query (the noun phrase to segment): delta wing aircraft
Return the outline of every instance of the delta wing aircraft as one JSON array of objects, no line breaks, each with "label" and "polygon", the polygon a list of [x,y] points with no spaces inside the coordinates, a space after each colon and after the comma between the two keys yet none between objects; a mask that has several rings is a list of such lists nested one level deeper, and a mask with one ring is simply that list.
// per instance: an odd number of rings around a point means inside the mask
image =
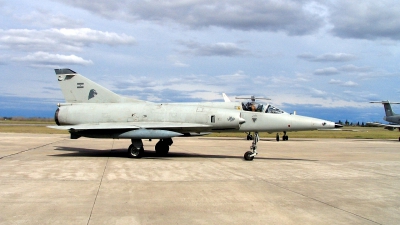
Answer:
[{"label": "delta wing aircraft", "polygon": [[138,100],[120,96],[70,69],[55,69],[56,75],[66,102],[58,104],[58,108],[55,113],[55,121],[58,126],[50,126],[51,128],[68,130],[73,140],[81,137],[98,138],[131,139],[131,144],[128,148],[128,156],[134,158],[141,158],[144,152],[142,139],[159,139],[155,146],[156,153],[160,155],[166,155],[173,143],[172,138],[177,137],[186,137],[204,135],[213,132],[253,132],[254,136],[250,150],[244,154],[244,160],[253,160],[257,153],[258,132],[275,132],[285,130],[290,131],[335,128],[335,122],[315,118],[283,113],[274,113],[268,109],[266,105],[259,105],[259,110],[244,109],[241,102],[211,102],[189,103],[156,103]]},{"label": "delta wing aircraft", "polygon": [[[400,104],[400,102],[379,101],[378,101],[373,101],[369,103],[382,103],[384,107],[386,117],[385,115],[382,119],[390,123],[389,124],[373,123],[367,123],[368,125],[383,126],[384,126],[384,128],[389,130],[393,130],[397,128],[399,131],[400,133],[400,114],[398,114],[394,113],[392,109],[391,104]],[[400,142],[400,138],[399,136],[399,140]]]}]

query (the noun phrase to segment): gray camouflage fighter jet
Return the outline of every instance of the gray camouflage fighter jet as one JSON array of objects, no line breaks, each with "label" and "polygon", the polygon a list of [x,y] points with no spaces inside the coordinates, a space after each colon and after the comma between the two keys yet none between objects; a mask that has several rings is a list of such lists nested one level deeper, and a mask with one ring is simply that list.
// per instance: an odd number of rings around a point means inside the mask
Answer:
[{"label": "gray camouflage fighter jet", "polygon": [[257,154],[257,143],[259,139],[258,132],[264,131],[268,132],[326,129],[335,128],[335,122],[315,118],[283,113],[275,113],[265,105],[260,104],[254,109],[243,108],[244,103],[236,102],[211,102],[189,103],[156,103],[138,100],[120,96],[77,73],[69,69],[55,69],[56,75],[66,102],[58,104],[58,108],[55,113],[55,121],[58,126],[50,126],[51,128],[68,130],[73,140],[81,137],[98,138],[131,139],[131,144],[128,148],[128,156],[134,158],[141,158],[144,152],[142,139],[160,139],[155,146],[156,154],[165,155],[169,152],[169,147],[173,144],[172,137],[185,137],[205,135],[211,132],[253,132],[254,136],[250,150],[244,154],[244,160],[252,160]]},{"label": "gray camouflage fighter jet", "polygon": [[[397,128],[399,131],[400,133],[400,114],[398,114],[394,113],[391,107],[391,104],[400,104],[400,102],[379,101],[378,101],[372,101],[369,103],[381,103],[383,104],[386,116],[382,119],[386,121],[390,123],[389,124],[373,123],[367,123],[367,125],[380,126],[384,126],[384,128],[389,130],[393,130]],[[399,136],[399,140],[400,142],[400,138]]]}]

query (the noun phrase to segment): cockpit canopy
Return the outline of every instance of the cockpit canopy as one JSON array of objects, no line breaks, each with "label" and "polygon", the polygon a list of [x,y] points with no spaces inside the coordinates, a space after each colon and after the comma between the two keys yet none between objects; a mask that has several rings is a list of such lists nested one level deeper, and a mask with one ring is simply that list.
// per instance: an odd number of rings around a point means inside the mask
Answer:
[{"label": "cockpit canopy", "polygon": [[250,111],[268,113],[281,114],[286,113],[286,112],[272,105],[268,104],[263,104],[255,102],[248,102],[246,103],[242,102],[242,107],[244,111]]}]

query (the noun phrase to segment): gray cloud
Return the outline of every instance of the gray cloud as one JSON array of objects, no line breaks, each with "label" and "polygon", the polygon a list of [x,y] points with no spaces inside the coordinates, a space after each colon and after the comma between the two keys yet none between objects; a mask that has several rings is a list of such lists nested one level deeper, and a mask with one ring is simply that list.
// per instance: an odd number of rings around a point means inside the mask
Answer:
[{"label": "gray cloud", "polygon": [[353,87],[358,86],[358,84],[352,81],[346,81],[346,82],[339,80],[331,79],[329,82],[329,84],[333,84],[347,87]]},{"label": "gray cloud", "polygon": [[38,30],[20,29],[0,30],[0,47],[8,49],[17,49],[25,51],[54,51],[58,50],[67,51],[80,51],[84,47],[88,47],[94,44],[104,44],[112,46],[123,45],[131,45],[135,43],[135,39],[133,37],[123,34],[119,34],[112,32],[106,32],[95,30],[88,28],[70,29],[66,29],[54,29]]},{"label": "gray cloud", "polygon": [[327,96],[327,92],[317,89],[313,88],[309,88],[309,92],[311,96],[316,97],[325,97]]},{"label": "gray cloud", "polygon": [[185,67],[189,67],[189,64],[187,64],[183,62],[179,59],[180,58],[174,55],[171,55],[166,58],[171,62],[173,66],[177,67],[181,67],[181,68]]},{"label": "gray cloud", "polygon": [[181,53],[199,56],[225,56],[229,57],[245,55],[249,55],[251,53],[247,50],[239,47],[236,44],[232,43],[221,43],[223,42],[212,44],[202,44],[195,42],[182,42],[181,44],[188,49],[181,51]]},{"label": "gray cloud", "polygon": [[351,65],[348,65],[340,67],[340,70],[346,72],[367,72],[372,71],[372,68],[368,67],[360,67],[353,65],[349,64]]},{"label": "gray cloud", "polygon": [[204,99],[197,97],[193,97],[192,94],[196,92],[200,92],[198,90],[190,91],[184,91],[174,90],[167,87],[166,88],[162,88],[156,90],[152,88],[138,89],[134,91],[128,90],[117,90],[116,93],[121,94],[127,96],[132,96],[133,93],[136,96],[133,98],[137,99],[156,102],[199,102],[204,100]]},{"label": "gray cloud", "polygon": [[356,1],[338,0],[331,6],[331,15],[329,19],[333,26],[332,33],[337,36],[343,38],[368,39],[372,40],[380,38],[384,38],[396,40],[400,40],[400,3],[396,0],[380,0],[382,1],[369,0],[360,2]]},{"label": "gray cloud", "polygon": [[75,19],[74,18],[76,17],[70,17],[63,15],[59,13],[55,14],[52,12],[47,10],[37,9],[36,11],[32,11],[31,13],[20,15],[14,15],[14,17],[24,23],[30,23],[36,25],[34,26],[42,27],[46,27],[51,26],[49,27],[70,28],[75,28],[82,27],[83,23],[83,21]]},{"label": "gray cloud", "polygon": [[325,76],[330,75],[334,75],[339,74],[339,70],[333,67],[327,67],[329,68],[324,68],[315,70],[314,73],[316,75],[321,75]]},{"label": "gray cloud", "polygon": [[313,62],[343,62],[355,60],[356,58],[354,55],[346,53],[328,53],[317,56],[314,55],[310,53],[305,53],[297,56],[298,58]]},{"label": "gray cloud", "polygon": [[246,1],[234,0],[224,0],[216,1],[212,0],[172,1],[161,1],[151,0],[147,1],[135,0],[128,0],[114,1],[100,0],[95,2],[87,0],[57,0],[66,4],[81,8],[110,19],[118,19],[130,22],[135,22],[139,20],[152,21],[159,23],[173,22],[179,24],[192,28],[198,28],[215,26],[229,29],[271,31],[275,32],[282,31],[290,35],[303,35],[312,33],[316,31],[324,25],[324,21],[321,15],[313,10],[309,10],[307,6],[314,1],[306,1],[284,0],[280,1],[268,0],[250,0]]},{"label": "gray cloud", "polygon": [[[191,96],[191,92],[186,92],[179,91],[167,88],[160,90],[158,90],[153,92],[153,95],[161,99],[166,102],[198,102],[203,100],[200,98],[195,98]],[[142,94],[146,95],[146,93],[142,93]],[[196,92],[197,91],[192,91],[192,92]]]},{"label": "gray cloud", "polygon": [[57,67],[64,65],[89,65],[94,63],[90,60],[84,60],[83,58],[73,55],[68,55],[52,54],[45,52],[38,52],[22,57],[15,57],[11,59],[14,61],[22,62],[26,63],[30,63],[30,66],[37,67],[48,67],[52,68]]},{"label": "gray cloud", "polygon": [[359,102],[363,102],[376,101],[377,99],[377,95],[368,91],[358,91],[350,90],[346,90],[342,92],[345,95],[349,98]]},{"label": "gray cloud", "polygon": [[379,71],[372,71],[364,73],[357,74],[358,77],[362,79],[368,79],[377,78],[381,79],[382,78],[399,77],[400,75],[399,73],[392,73],[385,71],[381,70]]},{"label": "gray cloud", "polygon": [[[383,70],[373,70],[372,68],[368,67],[360,67],[353,65],[347,65],[338,68],[334,67],[329,67],[320,69],[316,69],[313,74],[315,75],[324,76],[336,75],[341,74],[343,73],[348,75],[355,76],[359,79],[364,79],[383,78],[396,77],[400,75],[397,73],[393,73]],[[339,84],[343,86],[356,86],[359,85],[351,81],[345,82],[338,80],[331,79],[330,84]]]},{"label": "gray cloud", "polygon": [[289,35],[305,35],[314,33],[324,27],[330,28],[333,35],[343,38],[370,39],[384,38],[396,40],[400,40],[400,4],[395,0],[386,0],[378,1],[368,0],[360,2],[341,0],[334,1],[288,0],[277,1],[271,0],[250,0],[246,1],[234,0],[188,0],[164,1],[150,0],[146,1],[136,0],[125,0],[115,1],[99,0],[94,2],[87,0],[56,0],[66,4],[86,10],[109,19],[116,19],[134,23],[138,21],[149,21],[162,24],[173,22],[193,29],[208,27],[218,27],[245,31],[250,30],[277,32],[283,32]]},{"label": "gray cloud", "polygon": [[160,82],[150,78],[146,77],[132,77],[132,79],[126,79],[122,78],[120,79],[116,79],[113,81],[113,85],[116,89],[121,90],[136,90],[140,89],[141,90],[145,89],[154,88],[160,85]]}]

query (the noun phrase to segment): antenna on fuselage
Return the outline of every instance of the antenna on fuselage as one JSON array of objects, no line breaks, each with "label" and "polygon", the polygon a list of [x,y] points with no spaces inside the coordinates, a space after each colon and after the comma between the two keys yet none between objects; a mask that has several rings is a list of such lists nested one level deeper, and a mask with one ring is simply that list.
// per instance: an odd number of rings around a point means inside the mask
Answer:
[{"label": "antenna on fuselage", "polygon": [[255,103],[256,98],[258,101],[258,99],[265,100],[272,100],[269,98],[259,97],[255,97],[253,94],[250,98],[246,97],[235,97],[235,99],[249,99],[253,102],[251,103]]}]

